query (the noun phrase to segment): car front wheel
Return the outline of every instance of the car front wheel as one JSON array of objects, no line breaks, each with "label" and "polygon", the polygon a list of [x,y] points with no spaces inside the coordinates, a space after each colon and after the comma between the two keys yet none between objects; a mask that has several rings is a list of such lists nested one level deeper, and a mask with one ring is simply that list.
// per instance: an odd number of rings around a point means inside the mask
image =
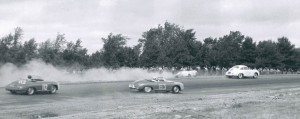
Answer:
[{"label": "car front wheel", "polygon": [[50,89],[50,93],[52,94],[56,93],[57,89],[55,86],[51,86]]},{"label": "car front wheel", "polygon": [[255,79],[258,77],[258,73],[254,73],[253,79],[254,77]]},{"label": "car front wheel", "polygon": [[180,92],[180,88],[178,86],[174,86],[172,89],[173,93],[179,93]]},{"label": "car front wheel", "polygon": [[152,88],[147,86],[145,87],[144,88],[144,92],[149,93],[152,91]]},{"label": "car front wheel", "polygon": [[34,88],[28,88],[27,93],[29,95],[33,95],[35,91]]}]

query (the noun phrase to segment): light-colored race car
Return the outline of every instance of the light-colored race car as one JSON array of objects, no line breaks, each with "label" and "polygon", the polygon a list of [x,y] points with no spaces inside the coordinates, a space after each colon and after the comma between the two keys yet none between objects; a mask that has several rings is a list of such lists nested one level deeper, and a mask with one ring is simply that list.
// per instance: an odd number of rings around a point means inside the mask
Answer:
[{"label": "light-colored race car", "polygon": [[31,78],[31,76],[28,76],[28,79],[23,79],[15,81],[9,84],[5,87],[6,90],[11,92],[13,94],[20,93],[24,93],[30,95],[32,95],[37,92],[48,92],[52,94],[57,92],[56,91],[59,89],[59,84],[57,82],[49,81],[45,81],[42,79],[35,78]]},{"label": "light-colored race car", "polygon": [[260,74],[258,70],[254,69],[252,69],[244,65],[236,65],[234,66],[227,71],[225,75],[229,78],[236,77],[240,79],[244,78],[245,77],[257,78],[259,75]]},{"label": "light-colored race car", "polygon": [[185,71],[179,71],[175,76],[176,78],[181,77],[192,77],[196,76],[197,72],[196,70],[187,71],[183,70]]},{"label": "light-colored race car", "polygon": [[184,89],[184,87],[183,83],[179,82],[171,81],[164,79],[166,78],[160,77],[156,77],[158,78],[148,79],[140,80],[134,81],[134,82],[129,84],[129,88],[132,89],[138,90],[139,91],[143,91],[147,93],[148,93],[154,90],[155,91],[172,91],[174,93],[178,93]]}]

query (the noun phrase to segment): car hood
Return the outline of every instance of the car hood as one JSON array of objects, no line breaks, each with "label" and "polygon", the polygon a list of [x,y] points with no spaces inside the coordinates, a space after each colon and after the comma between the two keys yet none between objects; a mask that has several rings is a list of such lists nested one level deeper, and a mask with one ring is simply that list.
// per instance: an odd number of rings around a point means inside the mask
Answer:
[{"label": "car hood", "polygon": [[[18,81],[14,81],[8,84],[7,86],[12,85],[25,85],[30,83],[27,83],[29,81],[22,80],[16,80]],[[41,82],[46,83],[59,84],[57,82],[51,81],[38,81]],[[26,83],[23,82],[25,81]]]},{"label": "car hood", "polygon": [[23,80],[16,80],[18,81],[14,81],[7,85],[13,85],[11,84],[16,85],[23,85],[23,84],[19,82]]},{"label": "car hood", "polygon": [[142,80],[137,80],[133,82],[134,84],[143,83],[147,83],[152,82],[147,80],[148,79],[144,79]]},{"label": "car hood", "polygon": [[[152,82],[148,80],[150,79],[144,79],[142,80],[138,80],[133,82],[133,84],[146,83]],[[165,80],[165,82],[177,83],[175,81]],[[180,83],[179,81],[178,83]]]}]

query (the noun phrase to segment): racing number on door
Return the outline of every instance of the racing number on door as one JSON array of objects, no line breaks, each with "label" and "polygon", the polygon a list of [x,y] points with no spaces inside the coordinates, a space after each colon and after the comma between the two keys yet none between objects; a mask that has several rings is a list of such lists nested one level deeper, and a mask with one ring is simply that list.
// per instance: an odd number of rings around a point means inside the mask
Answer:
[{"label": "racing number on door", "polygon": [[42,84],[42,90],[45,91],[47,90],[48,85],[46,84]]},{"label": "racing number on door", "polygon": [[166,90],[166,85],[164,84],[159,84],[159,90]]}]

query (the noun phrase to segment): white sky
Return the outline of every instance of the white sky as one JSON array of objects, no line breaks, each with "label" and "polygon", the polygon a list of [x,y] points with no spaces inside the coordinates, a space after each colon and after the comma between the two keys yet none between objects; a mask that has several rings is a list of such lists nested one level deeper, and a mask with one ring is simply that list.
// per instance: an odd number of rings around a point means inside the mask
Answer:
[{"label": "white sky", "polygon": [[102,48],[102,42],[101,37],[106,37],[109,33],[122,34],[131,39],[127,43],[131,46],[137,44],[138,39],[141,38],[142,33],[167,21],[178,24],[186,29],[195,29],[198,41],[208,37],[220,37],[227,34],[231,31],[241,31],[243,35],[251,36],[256,41],[268,40],[271,39],[276,41],[278,37],[287,36],[296,47],[300,47],[300,0],[21,0],[0,0],[0,38],[11,32],[17,27],[21,27],[24,31],[23,41],[35,38],[39,43],[48,39],[55,39],[57,33],[64,33],[68,41],[76,41],[79,37],[83,42],[83,46],[89,49],[90,53]]}]

